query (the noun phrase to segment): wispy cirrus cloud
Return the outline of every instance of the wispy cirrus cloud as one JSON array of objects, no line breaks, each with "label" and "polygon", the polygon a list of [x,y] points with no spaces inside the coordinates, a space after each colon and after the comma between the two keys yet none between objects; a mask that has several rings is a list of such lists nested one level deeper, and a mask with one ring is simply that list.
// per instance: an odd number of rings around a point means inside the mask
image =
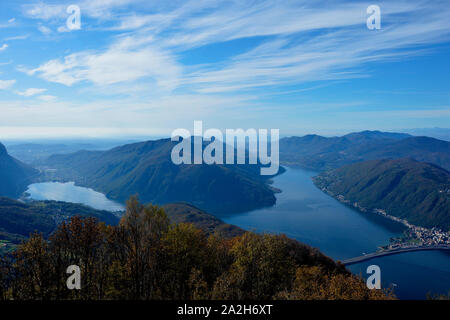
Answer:
[{"label": "wispy cirrus cloud", "polygon": [[57,4],[51,4],[41,1],[34,3],[21,5],[22,12],[25,16],[30,18],[48,21],[54,19],[65,19],[67,16],[67,7],[70,5],[77,5],[83,9],[83,13],[91,17],[100,18],[111,18],[113,11],[118,8],[129,5],[129,4],[143,2],[142,0],[83,0],[79,1],[66,1],[65,3],[61,2]]},{"label": "wispy cirrus cloud", "polygon": [[[190,1],[171,5],[155,6],[150,14],[115,14],[117,22],[110,30],[125,32],[123,39],[116,40],[105,51],[78,52],[58,60],[51,60],[27,72],[47,80],[69,85],[87,80],[96,85],[108,85],[120,82],[133,81],[146,77],[154,77],[158,83],[172,87],[182,86],[196,92],[223,92],[245,90],[267,86],[278,86],[322,80],[344,79],[368,76],[361,69],[366,63],[407,57],[420,53],[420,46],[447,41],[450,31],[450,10],[440,1],[431,3],[427,1],[408,2],[402,1],[379,3],[382,8],[383,30],[371,31],[365,28],[367,3],[350,1],[326,1],[319,3],[308,1],[260,1],[256,2],[202,1]],[[214,63],[185,66],[177,61],[176,57],[193,48],[247,38],[260,38],[259,44],[248,50]],[[141,1],[121,0],[83,2],[82,10],[93,16],[100,16],[100,11],[108,15],[114,10]],[[59,10],[56,6],[47,7],[40,5],[28,12],[45,19],[58,14]]]},{"label": "wispy cirrus cloud", "polygon": [[43,25],[39,25],[41,26],[38,26],[38,29],[42,34],[47,35],[51,34],[52,32],[52,30],[48,27]]},{"label": "wispy cirrus cloud", "polygon": [[[245,12],[241,22],[238,16],[223,15],[206,17],[187,24],[194,32],[184,37],[178,36],[167,41],[174,44],[200,45],[219,34],[226,40],[256,36],[273,36],[256,47],[220,63],[213,63],[193,68],[184,80],[200,92],[221,92],[269,86],[276,86],[303,83],[311,81],[344,79],[355,77],[365,77],[369,75],[363,68],[368,62],[403,59],[423,53],[421,46],[436,43],[447,42],[450,34],[450,25],[446,22],[450,17],[450,9],[444,9],[443,4],[427,7],[421,2],[408,5],[405,3],[383,4],[383,16],[386,26],[380,30],[372,32],[363,27],[366,18],[361,10],[361,3],[353,3],[323,10],[301,8],[297,10],[284,8],[273,11],[257,10],[253,16],[250,12]],[[265,21],[278,21],[277,25],[273,27]],[[219,27],[214,28],[213,23],[219,21]],[[247,19],[249,15],[253,18]]]},{"label": "wispy cirrus cloud", "polygon": [[33,96],[44,92],[48,90],[44,88],[29,88],[23,91],[15,91],[15,94],[27,97]]},{"label": "wispy cirrus cloud", "polygon": [[11,18],[10,20],[9,18],[7,22],[0,22],[0,29],[3,28],[10,28],[15,26],[15,22],[16,20],[15,18]]},{"label": "wispy cirrus cloud", "polygon": [[28,38],[28,35],[19,35],[21,36],[16,36],[8,37],[3,40],[7,41],[22,40],[24,40]]},{"label": "wispy cirrus cloud", "polygon": [[45,20],[47,21],[51,19],[58,18],[62,18],[65,12],[66,6],[63,4],[47,4],[43,2],[39,2],[34,4],[27,4],[22,6],[23,12],[24,15],[31,18]]},{"label": "wispy cirrus cloud", "polygon": [[113,44],[105,51],[92,51],[80,52],[69,55],[61,59],[51,60],[34,69],[20,69],[30,75],[36,75],[48,81],[59,83],[70,86],[80,82],[87,81],[99,86],[110,85],[123,82],[129,82],[144,78],[152,80],[161,88],[166,88],[170,89],[176,87],[180,71],[177,63],[168,53],[149,45],[144,41],[135,41],[136,39],[123,38]]}]

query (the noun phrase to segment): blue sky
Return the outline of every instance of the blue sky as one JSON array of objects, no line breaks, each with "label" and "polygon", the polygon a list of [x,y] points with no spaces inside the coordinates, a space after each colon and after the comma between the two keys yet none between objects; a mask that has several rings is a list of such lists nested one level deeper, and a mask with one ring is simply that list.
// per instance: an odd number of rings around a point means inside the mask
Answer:
[{"label": "blue sky", "polygon": [[[279,128],[282,135],[313,133],[325,134],[367,129],[396,130],[408,128],[449,127],[450,113],[450,36],[450,7],[446,1],[218,1],[89,0],[71,1],[19,1],[1,1],[0,8],[0,138],[55,137],[84,137],[168,135],[176,128],[192,129],[194,120],[203,120],[205,128]],[[366,25],[368,5],[378,5],[381,9],[381,30],[369,30]],[[66,26],[69,5],[78,5],[81,11],[81,30],[69,30]]]}]

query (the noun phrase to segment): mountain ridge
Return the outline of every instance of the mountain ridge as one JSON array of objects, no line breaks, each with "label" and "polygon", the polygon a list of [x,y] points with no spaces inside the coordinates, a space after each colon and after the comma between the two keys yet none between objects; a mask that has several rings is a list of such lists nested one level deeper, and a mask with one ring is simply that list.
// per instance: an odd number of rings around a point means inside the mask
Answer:
[{"label": "mountain ridge", "polygon": [[287,137],[280,140],[280,161],[282,165],[299,166],[309,170],[322,171],[337,168],[349,164],[369,160],[381,159],[410,158],[420,161],[433,163],[447,170],[450,170],[450,142],[428,137],[417,136],[411,136],[407,134],[376,131],[364,131],[360,132],[352,133],[339,137],[325,137],[308,135],[301,137]]}]

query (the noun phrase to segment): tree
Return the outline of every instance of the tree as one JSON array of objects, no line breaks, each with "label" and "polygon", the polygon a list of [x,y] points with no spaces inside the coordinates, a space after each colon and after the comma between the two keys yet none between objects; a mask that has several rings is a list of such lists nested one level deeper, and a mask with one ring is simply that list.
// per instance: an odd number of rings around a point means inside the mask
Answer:
[{"label": "tree", "polygon": [[138,202],[138,198],[134,196],[127,201],[127,206],[126,213],[121,220],[116,234],[119,248],[124,252],[121,257],[124,261],[130,276],[132,277],[131,287],[133,299],[157,298],[157,294],[154,289],[157,279],[157,275],[161,262],[161,238],[168,232],[170,221],[162,208],[152,205],[144,206]]},{"label": "tree", "polygon": [[48,300],[55,297],[53,295],[53,290],[55,283],[53,275],[55,271],[48,248],[48,244],[43,238],[41,234],[35,233],[30,236],[28,241],[22,244],[13,256],[13,266],[14,270],[12,282],[12,299],[41,300]]}]

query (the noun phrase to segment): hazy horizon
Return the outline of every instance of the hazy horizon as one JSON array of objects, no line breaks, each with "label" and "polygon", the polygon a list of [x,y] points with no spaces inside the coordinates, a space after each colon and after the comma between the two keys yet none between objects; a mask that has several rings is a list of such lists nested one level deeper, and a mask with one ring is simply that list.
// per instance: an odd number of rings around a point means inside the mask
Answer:
[{"label": "hazy horizon", "polygon": [[[12,135],[5,137],[0,134],[0,143],[9,144],[30,142],[31,143],[45,143],[74,142],[109,141],[139,141],[163,139],[170,138],[171,134],[170,132],[166,134],[148,135],[141,135],[121,134],[92,136],[80,134],[78,135],[69,135],[64,137],[52,135],[44,136],[46,135],[18,135],[16,136]],[[406,133],[415,136],[427,136],[443,140],[450,140],[450,128],[438,128],[422,128],[379,130],[375,129],[371,130],[367,129],[361,130],[341,130],[337,129],[331,130],[319,130],[305,131],[292,134],[280,132],[280,138],[294,136],[301,136],[313,134],[328,137],[341,136],[352,133],[366,131],[377,131],[395,133]],[[192,130],[189,127],[185,129]],[[241,128],[245,130],[250,128]],[[232,129],[239,129],[237,128],[229,128]]]}]

